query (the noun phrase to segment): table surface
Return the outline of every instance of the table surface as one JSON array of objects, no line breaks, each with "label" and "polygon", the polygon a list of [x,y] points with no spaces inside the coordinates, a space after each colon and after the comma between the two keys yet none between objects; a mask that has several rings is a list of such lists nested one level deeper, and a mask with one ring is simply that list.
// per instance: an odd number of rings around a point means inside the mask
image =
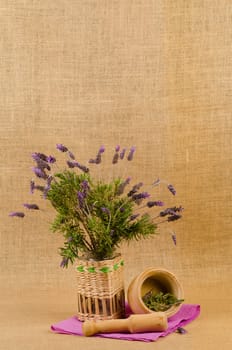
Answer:
[{"label": "table surface", "polygon": [[199,317],[191,323],[186,326],[187,333],[183,335],[177,333],[173,333],[156,341],[149,343],[92,337],[84,337],[58,334],[54,333],[50,330],[50,325],[67,318],[75,314],[75,297],[71,294],[67,296],[67,292],[47,291],[26,290],[10,291],[1,297],[1,311],[0,324],[1,334],[0,349],[5,350],[50,349],[63,349],[86,349],[84,350],[93,349],[118,349],[119,346],[121,350],[140,349],[154,349],[154,346],[157,350],[170,349],[174,350],[179,349],[197,350],[195,349],[213,349],[228,350],[232,348],[232,333],[230,327],[232,323],[231,303],[226,302],[224,297],[219,301],[217,296],[207,287],[198,290],[194,289],[194,295],[187,299],[193,302],[201,304],[201,313]]}]

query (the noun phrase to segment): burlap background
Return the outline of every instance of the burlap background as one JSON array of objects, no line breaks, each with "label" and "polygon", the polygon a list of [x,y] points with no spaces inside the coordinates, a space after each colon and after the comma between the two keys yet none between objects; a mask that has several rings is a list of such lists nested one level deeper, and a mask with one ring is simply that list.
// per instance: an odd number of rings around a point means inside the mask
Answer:
[{"label": "burlap background", "polygon": [[[62,238],[50,233],[48,227],[49,215],[48,205],[41,214],[33,213],[22,220],[8,218],[8,212],[21,209],[21,203],[29,201],[28,184],[31,177],[31,152],[55,153],[55,143],[64,143],[84,161],[94,154],[100,145],[104,144],[109,152],[118,144],[125,146],[136,145],[137,154],[128,174],[147,183],[159,177],[173,183],[177,189],[176,203],[185,207],[184,219],[172,226],[177,234],[177,247],[173,245],[169,231],[163,226],[158,237],[121,247],[125,258],[125,281],[126,287],[134,276],[148,266],[162,266],[176,273],[183,285],[187,302],[201,303],[204,311],[200,320],[189,326],[192,335],[184,337],[171,336],[156,344],[158,349],[166,348],[211,349],[220,343],[221,349],[229,349],[231,344],[229,331],[223,335],[224,325],[230,323],[231,299],[231,221],[232,79],[232,2],[228,0],[120,0],[40,0],[0,0],[0,138],[1,160],[0,166],[1,206],[0,234],[1,250],[0,258],[2,303],[5,307],[1,323],[4,336],[1,341],[2,349],[35,349],[64,347],[101,349],[119,345],[128,349],[144,345],[112,341],[56,336],[48,332],[50,324],[75,313],[75,299],[73,270],[64,271],[59,268],[60,257],[56,254]],[[24,337],[25,326],[30,330]],[[216,337],[217,326],[220,334]]]}]

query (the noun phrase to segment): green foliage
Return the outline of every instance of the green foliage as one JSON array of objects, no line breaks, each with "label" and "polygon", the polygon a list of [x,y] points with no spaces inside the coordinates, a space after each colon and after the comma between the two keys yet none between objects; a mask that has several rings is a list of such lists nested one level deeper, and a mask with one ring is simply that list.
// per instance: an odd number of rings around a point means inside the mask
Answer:
[{"label": "green foliage", "polygon": [[62,173],[56,174],[50,189],[47,194],[47,198],[55,209],[57,213],[51,228],[54,232],[61,232],[65,238],[64,245],[60,250],[60,253],[63,258],[63,265],[67,267],[69,262],[73,262],[80,254],[86,253],[91,257],[95,259],[100,259],[111,258],[114,254],[116,249],[122,241],[130,241],[133,239],[140,239],[156,233],[156,224],[154,224],[148,214],[143,215],[135,220],[132,219],[133,211],[136,205],[134,200],[126,195],[118,195],[118,191],[119,185],[123,182],[119,179],[115,179],[109,183],[94,182],[88,173],[78,174],[67,170]]},{"label": "green foliage", "polygon": [[[96,260],[111,258],[115,255],[117,247],[124,241],[138,240],[156,233],[156,229],[161,224],[178,220],[182,217],[181,213],[183,210],[182,206],[171,206],[157,213],[157,209],[165,205],[162,201],[151,198],[147,201],[152,194],[142,190],[143,182],[139,182],[128,188],[132,177],[124,179],[117,178],[107,183],[101,181],[95,182],[90,175],[91,166],[98,167],[101,163],[105,148],[102,144],[94,158],[90,158],[88,162],[90,168],[78,162],[74,154],[64,144],[56,144],[56,149],[69,157],[66,161],[67,170],[54,174],[53,164],[57,162],[54,156],[38,152],[32,153],[32,158],[36,165],[33,169],[34,174],[39,182],[30,180],[30,192],[39,191],[44,199],[48,199],[57,213],[51,226],[52,231],[61,233],[64,238],[64,243],[59,252],[63,258],[61,266],[66,267],[78,257],[85,254]],[[135,149],[133,145],[127,152],[125,148],[120,149],[120,145],[116,145],[112,161],[112,165],[123,162],[129,163],[133,160]],[[175,197],[176,191],[172,184],[158,178],[149,185],[149,191],[164,183],[170,193]],[[30,210],[38,210],[39,206],[34,203],[23,203],[24,207]],[[20,211],[12,211],[8,216],[24,218],[25,213]],[[172,236],[174,244],[176,244],[176,236],[173,231]],[[153,211],[152,217],[145,212]]]}]

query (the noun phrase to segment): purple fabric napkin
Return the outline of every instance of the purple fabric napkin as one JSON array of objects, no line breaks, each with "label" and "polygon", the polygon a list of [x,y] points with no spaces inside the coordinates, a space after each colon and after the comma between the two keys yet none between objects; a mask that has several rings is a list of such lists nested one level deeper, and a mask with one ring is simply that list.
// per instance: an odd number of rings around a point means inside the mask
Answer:
[{"label": "purple fabric napkin", "polygon": [[[132,334],[128,333],[115,333],[97,334],[96,336],[100,337],[120,339],[136,341],[143,341],[147,342],[152,341],[156,341],[159,337],[163,337],[175,331],[180,327],[182,327],[186,325],[192,321],[197,318],[200,313],[200,305],[194,304],[183,304],[180,309],[175,315],[171,316],[168,320],[168,328],[166,331],[160,332],[137,333]],[[76,335],[82,336],[82,323],[74,316],[70,318],[62,321],[51,326],[51,330],[57,333]],[[129,317],[130,311],[128,315]]]}]

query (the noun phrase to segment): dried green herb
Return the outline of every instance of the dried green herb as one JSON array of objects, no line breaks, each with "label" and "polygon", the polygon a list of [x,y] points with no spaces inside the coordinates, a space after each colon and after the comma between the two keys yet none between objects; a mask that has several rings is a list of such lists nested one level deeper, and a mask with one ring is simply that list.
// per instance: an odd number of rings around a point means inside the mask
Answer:
[{"label": "dried green herb", "polygon": [[182,303],[185,299],[177,299],[173,294],[160,292],[157,294],[152,290],[150,291],[144,295],[142,299],[147,308],[148,308],[153,311],[165,311],[167,310],[174,305],[178,305]]}]

